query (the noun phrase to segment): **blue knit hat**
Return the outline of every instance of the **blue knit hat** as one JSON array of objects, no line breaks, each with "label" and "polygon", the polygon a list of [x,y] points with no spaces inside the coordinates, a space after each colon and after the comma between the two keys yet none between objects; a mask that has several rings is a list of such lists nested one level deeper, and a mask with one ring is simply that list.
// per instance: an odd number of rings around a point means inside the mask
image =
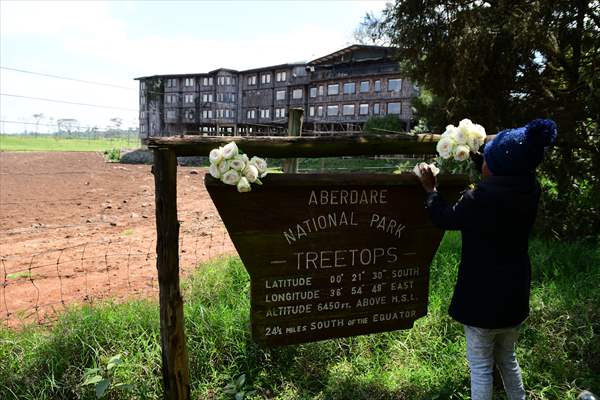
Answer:
[{"label": "blue knit hat", "polygon": [[533,172],[543,159],[544,155],[544,148],[555,141],[557,133],[557,127],[555,122],[549,119],[536,119],[522,127],[504,130],[498,133],[496,137],[485,145],[484,152],[484,157],[489,170],[495,175],[504,176],[512,176],[525,175]]}]

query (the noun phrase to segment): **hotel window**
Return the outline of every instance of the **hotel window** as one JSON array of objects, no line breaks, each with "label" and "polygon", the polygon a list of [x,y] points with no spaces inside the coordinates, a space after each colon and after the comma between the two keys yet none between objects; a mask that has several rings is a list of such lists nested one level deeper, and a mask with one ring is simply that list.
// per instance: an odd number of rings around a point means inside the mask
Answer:
[{"label": "hotel window", "polygon": [[230,97],[232,103],[236,102],[235,101],[235,94],[231,94]]},{"label": "hotel window", "polygon": [[324,85],[320,85],[322,86],[319,86],[318,91],[319,96],[324,96]]},{"label": "hotel window", "polygon": [[187,110],[186,113],[186,119],[191,120],[195,119],[194,118],[194,111],[192,110]]},{"label": "hotel window", "polygon": [[379,103],[375,103],[374,105],[373,103],[373,114],[375,115],[379,115],[380,113],[380,105]]},{"label": "hotel window", "polygon": [[194,95],[190,94],[186,94],[184,98],[185,103],[194,103]]},{"label": "hotel window", "polygon": [[176,79],[167,79],[167,87],[175,87],[177,86],[176,81]]},{"label": "hotel window", "polygon": [[359,107],[359,114],[362,115],[368,115],[369,109],[369,105],[367,104],[360,104]]},{"label": "hotel window", "polygon": [[348,105],[343,105],[342,112],[343,115],[346,116],[353,116],[355,113],[355,108],[354,104],[346,104]]},{"label": "hotel window", "polygon": [[225,83],[226,85],[230,85],[231,83],[231,77],[227,76],[226,78],[225,76]]},{"label": "hotel window", "polygon": [[213,100],[213,94],[203,94],[202,97],[202,101],[206,103],[207,102],[212,102]]},{"label": "hotel window", "polygon": [[248,79],[248,85],[256,85],[256,79],[257,79],[256,75],[252,75],[254,76],[249,76]]},{"label": "hotel window", "polygon": [[345,94],[351,94],[355,93],[355,84],[354,82],[350,82],[348,83],[344,83],[343,88],[344,95]]},{"label": "hotel window", "polygon": [[203,118],[212,118],[213,115],[212,110],[203,110],[202,114]]},{"label": "hotel window", "polygon": [[317,95],[317,89],[316,87],[312,87],[311,89],[310,87],[309,95],[311,98],[315,98]]},{"label": "hotel window", "polygon": [[331,106],[327,106],[327,116],[337,116],[338,114],[338,106],[336,105],[329,105]]},{"label": "hotel window", "polygon": [[146,103],[146,98],[143,94],[140,98],[140,103],[141,105],[145,105]]},{"label": "hotel window", "polygon": [[319,117],[323,117],[323,115],[324,107],[322,106],[318,106],[317,109],[317,116]]},{"label": "hotel window", "polygon": [[140,89],[143,90],[145,89],[145,82],[141,81],[140,84]]},{"label": "hotel window", "polygon": [[263,84],[267,84],[271,82],[271,74],[263,74],[261,77],[261,83]]},{"label": "hotel window", "polygon": [[250,119],[256,118],[255,117],[255,110],[247,110],[247,118]]},{"label": "hotel window", "polygon": [[287,72],[285,71],[281,72],[277,72],[276,75],[276,81],[278,82],[282,82],[287,80]]},{"label": "hotel window", "polygon": [[166,95],[166,103],[168,104],[172,104],[176,103],[176,95]]},{"label": "hotel window", "polygon": [[374,88],[375,92],[380,92],[381,90],[381,82],[380,80],[376,80],[374,83]]},{"label": "hotel window", "polygon": [[310,117],[314,117],[315,115],[315,108],[314,106],[310,106],[309,109],[309,115]]},{"label": "hotel window", "polygon": [[362,93],[369,92],[370,88],[370,82],[368,81],[361,81],[360,84],[360,92]]},{"label": "hotel window", "polygon": [[265,119],[271,118],[270,117],[270,109],[261,109],[260,112],[260,118]]},{"label": "hotel window", "polygon": [[176,119],[177,115],[177,114],[176,110],[168,110],[166,114],[167,114],[167,119]]},{"label": "hotel window", "polygon": [[277,91],[276,92],[276,100],[285,100],[285,90],[279,90]]},{"label": "hotel window", "polygon": [[328,87],[327,91],[328,95],[338,95],[339,93],[339,84],[329,84]]},{"label": "hotel window", "polygon": [[276,108],[275,111],[275,117],[278,118],[285,118],[285,108]]},{"label": "hotel window", "polygon": [[388,103],[387,106],[387,114],[400,114],[401,110],[401,106],[399,102],[395,103]]},{"label": "hotel window", "polygon": [[186,87],[190,87],[194,86],[194,78],[185,78],[185,85]]},{"label": "hotel window", "polygon": [[401,86],[402,80],[400,79],[389,79],[388,82],[388,91],[391,91],[398,92],[401,90]]},{"label": "hotel window", "polygon": [[292,98],[295,99],[302,99],[303,95],[303,90],[301,89],[294,89],[292,93]]}]

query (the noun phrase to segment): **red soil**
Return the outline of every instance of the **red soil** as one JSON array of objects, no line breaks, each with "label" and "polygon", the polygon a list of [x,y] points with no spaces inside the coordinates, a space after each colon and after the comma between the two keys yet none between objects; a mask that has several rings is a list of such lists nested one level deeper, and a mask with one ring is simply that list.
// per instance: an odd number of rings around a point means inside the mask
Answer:
[{"label": "red soil", "polygon": [[[32,321],[45,322],[68,304],[90,302],[103,298],[157,297],[157,276],[155,264],[156,239],[154,205],[154,181],[148,165],[124,165],[105,162],[101,155],[96,153],[13,153],[1,152],[0,157],[0,320],[9,326]],[[235,251],[203,184],[204,168],[178,167],[178,217],[181,222],[180,235],[180,267],[183,277],[200,263],[219,254]]]}]

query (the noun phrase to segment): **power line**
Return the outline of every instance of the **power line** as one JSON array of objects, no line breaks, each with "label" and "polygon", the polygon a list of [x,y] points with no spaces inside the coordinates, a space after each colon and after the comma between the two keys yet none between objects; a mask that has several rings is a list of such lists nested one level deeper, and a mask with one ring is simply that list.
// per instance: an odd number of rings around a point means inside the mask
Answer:
[{"label": "power line", "polygon": [[117,85],[100,82],[80,79],[50,74],[31,71],[14,68],[0,66],[0,69],[3,69],[17,72],[30,74],[53,78],[73,81],[90,84],[110,87],[122,89],[127,90],[138,90],[134,88]]},{"label": "power line", "polygon": [[19,95],[12,94],[0,93],[0,96],[6,96],[10,97],[30,99],[44,101],[67,104],[84,106],[95,107],[100,108],[115,109],[134,112],[138,112],[138,110],[112,106],[92,104],[67,101],[61,100],[44,98],[34,97]]},{"label": "power line", "polygon": [[[64,76],[31,71],[20,69],[0,66],[0,70],[1,69],[23,73],[31,74],[40,76],[66,80],[96,85],[115,88],[127,90],[132,90],[136,91],[139,89],[124,86],[106,83],[94,81],[75,78],[68,77]],[[150,90],[145,90],[146,93],[164,95],[165,92],[154,91]]]}]

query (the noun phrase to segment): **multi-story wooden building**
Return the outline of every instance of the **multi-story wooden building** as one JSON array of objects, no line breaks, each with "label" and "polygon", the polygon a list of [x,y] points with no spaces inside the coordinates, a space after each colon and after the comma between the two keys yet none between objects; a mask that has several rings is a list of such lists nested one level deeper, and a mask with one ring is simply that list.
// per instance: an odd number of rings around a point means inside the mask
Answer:
[{"label": "multi-story wooden building", "polygon": [[221,68],[207,73],[150,76],[137,78],[140,82],[140,135],[143,140],[151,136],[165,136],[178,134],[221,133],[240,133],[273,132],[287,126],[288,108],[301,107],[305,110],[304,128],[310,130],[352,130],[363,125],[371,116],[395,115],[410,127],[412,117],[411,100],[416,94],[416,89],[412,83],[403,78],[399,65],[392,57],[393,49],[377,46],[353,45],[307,63],[284,64],[242,71]]}]

